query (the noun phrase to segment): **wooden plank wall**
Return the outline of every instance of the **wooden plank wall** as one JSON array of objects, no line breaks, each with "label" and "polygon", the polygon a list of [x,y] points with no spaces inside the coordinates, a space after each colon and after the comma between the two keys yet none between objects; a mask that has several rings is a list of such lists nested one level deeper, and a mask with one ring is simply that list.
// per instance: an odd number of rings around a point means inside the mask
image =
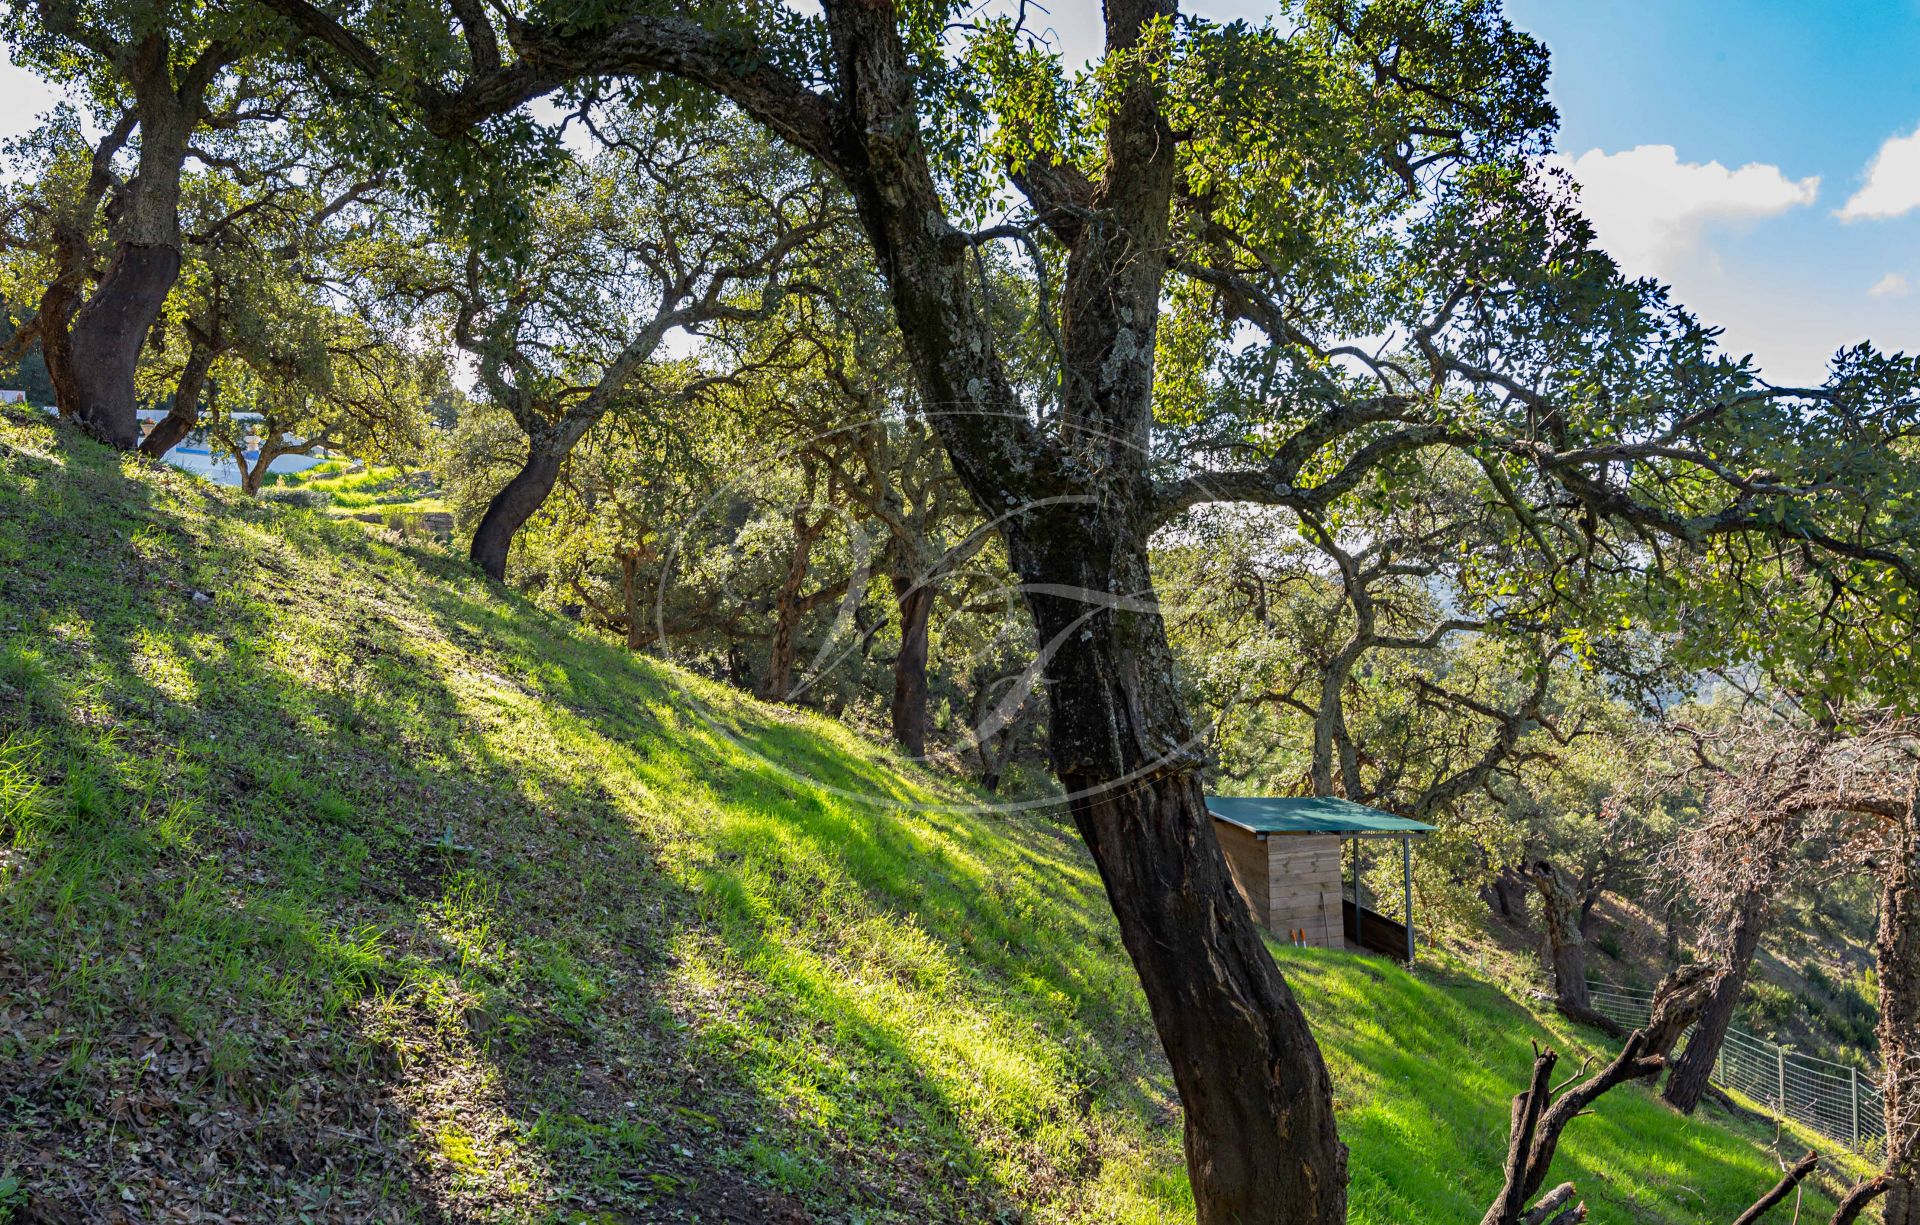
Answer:
[{"label": "wooden plank wall", "polygon": [[1215,820],[1213,826],[1237,888],[1252,908],[1256,922],[1268,927],[1271,902],[1269,871],[1268,847],[1273,840],[1263,843],[1252,833],[1237,826]]},{"label": "wooden plank wall", "polygon": [[1306,943],[1315,947],[1341,948],[1344,944],[1342,927],[1341,840],[1337,834],[1315,835],[1272,835],[1267,838],[1269,903],[1267,910],[1267,927],[1283,938],[1296,929],[1305,929]]},{"label": "wooden plank wall", "polygon": [[1406,928],[1400,923],[1369,909],[1365,912],[1363,924],[1353,903],[1343,899],[1343,931],[1347,939],[1362,948],[1404,962],[1408,957]]}]

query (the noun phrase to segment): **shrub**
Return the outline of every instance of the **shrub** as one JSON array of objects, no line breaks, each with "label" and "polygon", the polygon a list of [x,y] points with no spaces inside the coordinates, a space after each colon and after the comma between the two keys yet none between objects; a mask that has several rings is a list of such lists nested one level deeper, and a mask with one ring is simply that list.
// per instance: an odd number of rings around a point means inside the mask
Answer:
[{"label": "shrub", "polygon": [[1832,978],[1819,963],[1809,960],[1803,965],[1802,972],[1809,985],[1816,990],[1829,994],[1835,994],[1835,984]]},{"label": "shrub", "polygon": [[1743,1009],[1751,1019],[1756,1030],[1767,1029],[1777,1031],[1793,1018],[1799,1002],[1794,995],[1778,985],[1757,980],[1750,980],[1747,986]]},{"label": "shrub", "polygon": [[328,506],[332,500],[331,495],[321,490],[297,487],[288,488],[270,488],[263,491],[262,496],[263,500],[283,505],[306,509],[319,509]]}]

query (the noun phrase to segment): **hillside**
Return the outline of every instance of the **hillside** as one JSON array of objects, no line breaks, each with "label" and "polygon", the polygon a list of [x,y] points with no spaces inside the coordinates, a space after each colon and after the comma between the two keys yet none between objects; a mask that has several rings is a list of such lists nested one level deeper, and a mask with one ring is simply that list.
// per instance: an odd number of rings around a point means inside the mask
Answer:
[{"label": "hillside", "polygon": [[[1052,818],[969,812],[966,795],[824,720],[780,710],[589,638],[490,585],[438,548],[295,507],[265,505],[62,435],[36,417],[0,415],[0,1110],[0,1214],[53,1221],[235,1219],[486,1221],[1178,1221],[1189,1218],[1175,1101],[1090,862]],[[1540,1041],[1569,1042],[1485,983],[1328,953],[1280,950],[1333,1062],[1353,1164],[1354,1220],[1379,1224],[1476,1219],[1497,1180],[1509,1100]],[[1569,1131],[1555,1175],[1577,1179],[1601,1222],[1726,1222],[1774,1179],[1774,1156],[1721,1122],[1680,1120],[1639,1090],[1620,1090]]]},{"label": "hillside", "polygon": [[[1815,1056],[1850,1064],[1865,1072],[1877,1072],[1879,1052],[1873,943],[1876,908],[1875,895],[1858,880],[1825,881],[1817,891],[1796,891],[1779,900],[1755,957],[1736,1019],[1738,1029]],[[1607,894],[1598,907],[1588,969],[1592,978],[1650,991],[1665,967],[1664,932],[1658,918],[1628,898]],[[1537,967],[1541,932],[1496,921],[1499,938]],[[1696,933],[1695,956],[1705,955],[1700,938],[1711,933]]]}]

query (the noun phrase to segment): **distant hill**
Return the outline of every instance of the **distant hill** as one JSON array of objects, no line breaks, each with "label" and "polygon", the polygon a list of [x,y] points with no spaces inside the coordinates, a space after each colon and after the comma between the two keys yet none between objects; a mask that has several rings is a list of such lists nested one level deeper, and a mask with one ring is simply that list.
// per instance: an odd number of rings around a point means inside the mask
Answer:
[{"label": "distant hill", "polygon": [[[0,1114],[0,1220],[197,1219],[356,1221],[1190,1221],[1176,1101],[1090,860],[1056,820],[967,810],[970,796],[828,721],[755,701],[597,640],[501,591],[439,548],[293,506],[263,505],[140,459],[122,459],[26,413],[0,413]],[[1483,982],[1333,953],[1278,951],[1329,1052],[1352,1158],[1354,1220],[1396,1225],[1476,1219],[1497,1183],[1509,1108],[1538,1040],[1577,1044]],[[1617,1091],[1569,1130],[1554,1177],[1575,1178],[1600,1222],[1726,1222],[1775,1179],[1775,1155],[1722,1120],[1682,1120],[1637,1089]]]}]

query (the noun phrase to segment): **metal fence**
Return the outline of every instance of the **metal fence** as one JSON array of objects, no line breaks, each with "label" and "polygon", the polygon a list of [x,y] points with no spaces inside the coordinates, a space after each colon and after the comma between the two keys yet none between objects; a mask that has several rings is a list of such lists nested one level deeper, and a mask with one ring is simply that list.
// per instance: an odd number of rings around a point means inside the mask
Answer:
[{"label": "metal fence", "polygon": [[[1882,1091],[1872,1078],[1852,1067],[1802,1054],[1731,1027],[1717,1057],[1712,1080],[1771,1111],[1864,1153],[1884,1143],[1885,1132]],[[1645,1025],[1651,1014],[1652,992],[1588,981],[1589,991],[1596,1011],[1629,1028]]]}]

